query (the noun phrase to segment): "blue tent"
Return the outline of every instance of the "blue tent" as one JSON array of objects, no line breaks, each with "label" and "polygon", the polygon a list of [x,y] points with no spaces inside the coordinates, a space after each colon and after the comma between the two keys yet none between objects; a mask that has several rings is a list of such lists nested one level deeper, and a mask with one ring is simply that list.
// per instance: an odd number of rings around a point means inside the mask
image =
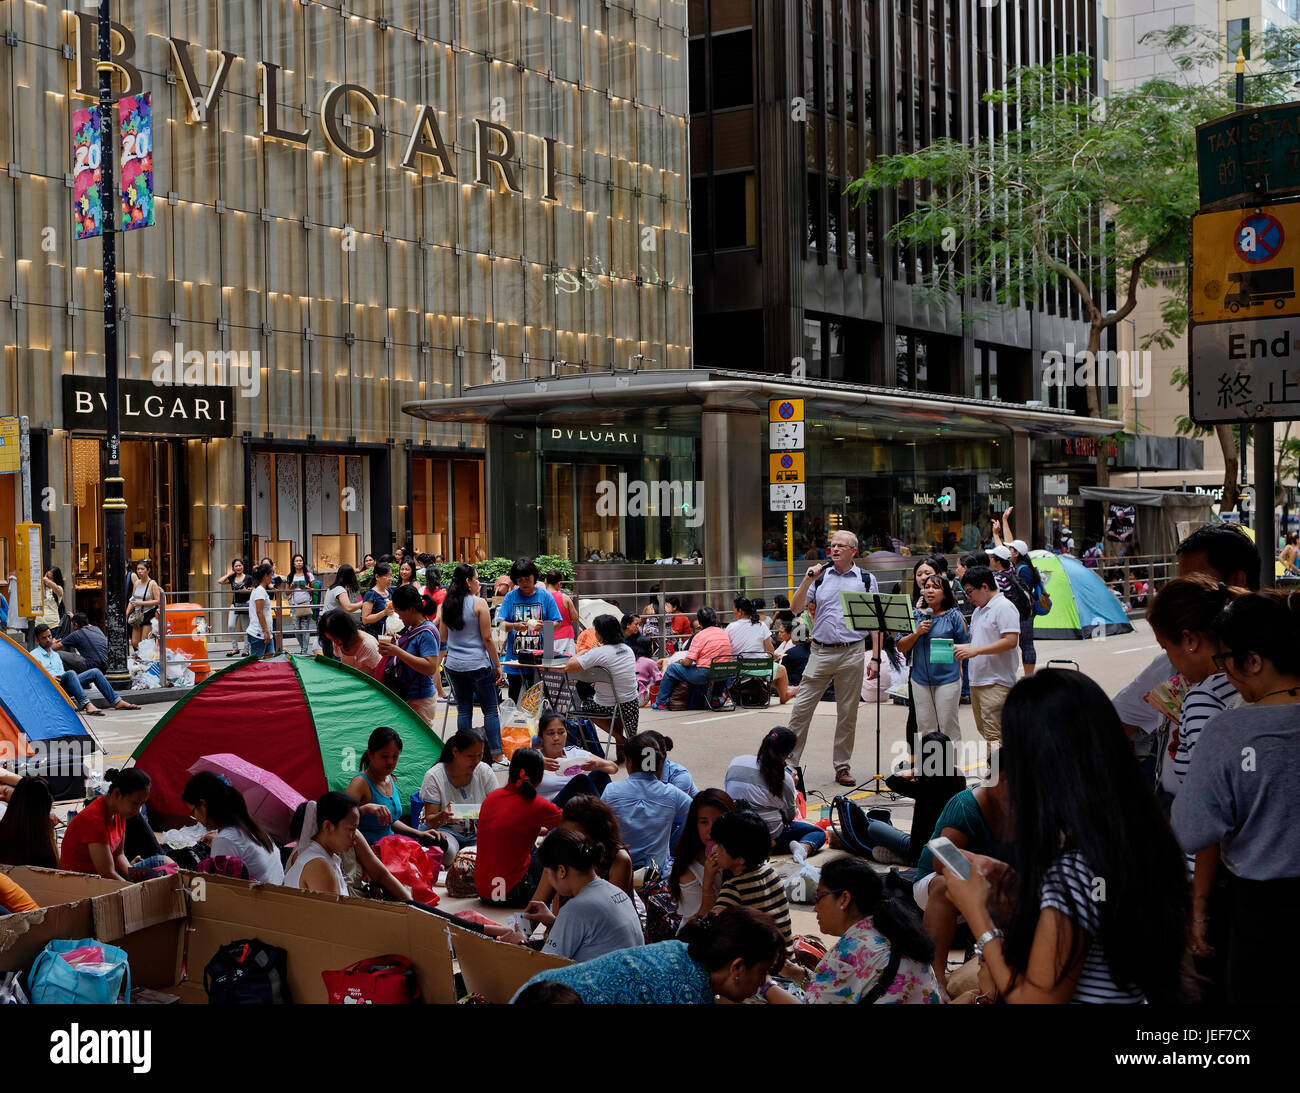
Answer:
[{"label": "blue tent", "polygon": [[1099,575],[1071,555],[1056,555],[1047,551],[1037,550],[1029,553],[1034,565],[1044,580],[1046,589],[1052,601],[1052,608],[1046,615],[1036,616],[1034,622],[1034,637],[1044,639],[1079,639],[1092,637],[1100,626],[1105,636],[1132,632],[1133,628],[1124,609]]},{"label": "blue tent", "polygon": [[32,755],[30,742],[77,739],[90,743],[95,741],[72,703],[41,665],[22,646],[0,633],[0,705],[0,761],[10,761]]}]

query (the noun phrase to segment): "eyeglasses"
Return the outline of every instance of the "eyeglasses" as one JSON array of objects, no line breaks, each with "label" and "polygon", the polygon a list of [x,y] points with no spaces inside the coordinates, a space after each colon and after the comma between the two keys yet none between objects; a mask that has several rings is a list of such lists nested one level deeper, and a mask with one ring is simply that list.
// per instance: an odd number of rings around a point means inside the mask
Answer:
[{"label": "eyeglasses", "polygon": [[814,908],[819,904],[821,900],[827,896],[834,896],[838,897],[845,890],[827,890],[816,894],[813,903]]},{"label": "eyeglasses", "polygon": [[1234,655],[1230,652],[1223,652],[1210,655],[1212,662],[1218,672],[1225,672],[1227,668],[1227,663]]}]

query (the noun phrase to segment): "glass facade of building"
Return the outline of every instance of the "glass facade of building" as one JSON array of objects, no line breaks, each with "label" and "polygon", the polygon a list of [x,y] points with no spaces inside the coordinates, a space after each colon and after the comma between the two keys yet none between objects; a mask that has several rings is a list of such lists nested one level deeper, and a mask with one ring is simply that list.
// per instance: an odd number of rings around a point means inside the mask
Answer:
[{"label": "glass facade of building", "polygon": [[[645,367],[690,367],[691,324],[685,0],[404,0],[359,6],[289,0],[239,5],[204,0],[115,3],[117,61],[152,98],[155,225],[118,235],[121,376],[149,382],[162,354],[201,353],[210,383],[234,388],[232,426],[136,459],[156,488],[136,501],[146,474],[128,475],[128,553],[134,524],[148,524],[140,550],[175,550],[173,587],[220,572],[251,531],[255,552],[320,549],[322,563],[355,549],[381,551],[390,544],[370,541],[379,507],[396,513],[396,537],[434,544],[449,557],[484,547],[481,427],[420,421],[400,412],[405,401],[458,395],[466,386],[550,374],[554,360],[603,368],[641,353]],[[0,50],[0,140],[9,174],[0,188],[0,413],[25,414],[48,441],[36,481],[76,492],[98,458],[69,419],[59,376],[102,376],[103,330],[99,240],[72,239],[72,113],[94,104],[80,89],[94,46],[93,9],[29,1],[0,8],[11,47]],[[97,535],[85,530],[94,501],[48,512],[56,562],[94,576]],[[165,532],[156,527],[164,482],[178,482]],[[339,485],[306,503],[301,486],[318,479]],[[139,438],[169,435],[158,425]]]}]

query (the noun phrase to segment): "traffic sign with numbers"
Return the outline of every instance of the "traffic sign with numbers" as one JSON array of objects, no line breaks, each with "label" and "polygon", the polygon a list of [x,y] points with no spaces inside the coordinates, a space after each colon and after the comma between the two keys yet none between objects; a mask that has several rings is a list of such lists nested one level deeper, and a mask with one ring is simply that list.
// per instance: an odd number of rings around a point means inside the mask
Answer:
[{"label": "traffic sign with numbers", "polygon": [[774,483],[769,486],[769,509],[774,512],[791,512],[804,511],[806,506],[806,487],[804,483],[797,483],[785,484]]}]

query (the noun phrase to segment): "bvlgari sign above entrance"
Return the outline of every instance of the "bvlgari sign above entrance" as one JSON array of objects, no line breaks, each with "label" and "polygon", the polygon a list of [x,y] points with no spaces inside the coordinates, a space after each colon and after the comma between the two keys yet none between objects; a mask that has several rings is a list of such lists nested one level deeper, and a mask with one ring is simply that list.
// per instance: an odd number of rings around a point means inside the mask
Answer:
[{"label": "bvlgari sign above entrance", "polygon": [[[183,384],[169,385],[137,380],[119,380],[119,405],[121,432],[128,435],[183,436],[227,438],[233,435],[234,388]],[[62,378],[63,404],[63,426],[67,431],[106,432],[107,402],[104,378],[64,374]]]},{"label": "bvlgari sign above entrance", "polygon": [[[359,162],[381,157],[386,135],[394,131],[380,115],[378,99],[371,90],[354,82],[329,85],[319,104],[319,123],[327,146]],[[214,72],[200,74],[196,69],[191,43],[181,38],[169,37],[175,79],[189,103],[188,122],[205,125],[222,96],[234,65],[244,59],[227,50],[219,50],[221,59]],[[518,155],[518,137],[510,128],[492,121],[474,119],[474,183],[493,185],[492,168],[509,191],[523,193],[515,161]],[[420,104],[411,119],[411,133],[399,165],[417,172],[427,156],[435,160],[441,178],[459,179],[433,106]],[[311,143],[311,130],[281,124],[281,65],[264,60],[260,64],[261,137],[306,147]],[[97,100],[97,15],[78,10],[76,35],[77,95]],[[114,102],[123,95],[135,95],[144,90],[141,72],[133,62],[137,40],[127,26],[113,21]],[[543,153],[545,188],[542,198],[556,200],[556,138],[545,137]],[[348,131],[354,111],[358,116],[360,128],[369,132],[364,144],[355,143]],[[211,80],[204,94],[200,80]]]}]

